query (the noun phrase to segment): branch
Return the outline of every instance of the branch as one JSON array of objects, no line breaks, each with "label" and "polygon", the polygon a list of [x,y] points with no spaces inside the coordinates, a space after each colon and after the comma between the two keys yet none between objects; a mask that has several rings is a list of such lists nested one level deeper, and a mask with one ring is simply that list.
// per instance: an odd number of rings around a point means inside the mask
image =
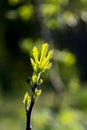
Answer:
[{"label": "branch", "polygon": [[34,106],[35,102],[32,100],[34,99],[32,99],[29,110],[27,111],[26,112],[27,119],[26,126],[26,130],[31,130],[32,129],[31,122],[31,116],[32,110]]}]

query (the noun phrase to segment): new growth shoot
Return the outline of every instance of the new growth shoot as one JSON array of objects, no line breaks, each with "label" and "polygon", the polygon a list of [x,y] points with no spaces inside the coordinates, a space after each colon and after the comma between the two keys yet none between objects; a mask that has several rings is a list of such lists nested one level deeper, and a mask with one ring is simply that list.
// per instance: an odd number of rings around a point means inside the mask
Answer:
[{"label": "new growth shoot", "polygon": [[31,115],[33,107],[38,97],[41,95],[42,91],[41,89],[38,89],[38,85],[39,86],[43,83],[43,79],[41,79],[41,74],[47,70],[49,70],[51,68],[52,64],[50,61],[50,59],[51,59],[53,55],[53,51],[52,50],[48,51],[48,47],[49,47],[48,43],[46,43],[42,44],[41,54],[40,52],[39,52],[37,47],[35,46],[33,49],[33,58],[30,58],[31,64],[33,68],[33,73],[31,77],[30,78],[29,80],[28,78],[28,84],[29,82],[32,91],[31,96],[31,98],[28,93],[27,91],[24,96],[23,103],[25,104],[25,108],[27,117],[26,128],[26,130],[31,130]]}]

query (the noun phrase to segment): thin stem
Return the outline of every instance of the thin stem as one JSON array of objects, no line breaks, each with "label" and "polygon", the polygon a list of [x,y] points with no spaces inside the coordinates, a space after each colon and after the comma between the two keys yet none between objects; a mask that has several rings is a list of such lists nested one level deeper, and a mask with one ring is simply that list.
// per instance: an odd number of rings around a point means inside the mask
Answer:
[{"label": "thin stem", "polygon": [[26,124],[26,130],[31,130],[32,129],[31,124],[31,115],[33,107],[35,102],[32,100],[34,99],[32,99],[29,110],[27,111],[26,112],[27,119]]},{"label": "thin stem", "polygon": [[[31,122],[31,117],[33,106],[34,108],[35,100],[33,98],[34,93],[35,95],[35,90],[38,86],[36,84],[33,86],[31,86],[32,93],[32,97],[30,105],[29,110],[26,110],[26,119],[27,117],[26,122],[26,130],[31,130],[32,129]],[[31,78],[28,78],[27,82],[30,84],[30,82]]]}]

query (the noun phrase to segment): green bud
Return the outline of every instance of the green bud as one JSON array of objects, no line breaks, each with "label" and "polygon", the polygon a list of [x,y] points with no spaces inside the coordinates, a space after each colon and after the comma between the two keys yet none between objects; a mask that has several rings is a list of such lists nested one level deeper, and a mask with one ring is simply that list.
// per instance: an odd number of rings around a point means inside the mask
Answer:
[{"label": "green bud", "polygon": [[28,110],[31,102],[31,99],[27,91],[24,96],[23,103],[25,104],[26,110]]},{"label": "green bud", "polygon": [[33,75],[32,78],[32,82],[34,85],[37,81],[37,75]]},{"label": "green bud", "polygon": [[40,88],[39,90],[37,89],[36,88],[33,96],[34,101],[35,100],[40,96],[42,92]]},{"label": "green bud", "polygon": [[44,82],[43,81],[41,78],[38,83],[38,85],[40,85]]}]

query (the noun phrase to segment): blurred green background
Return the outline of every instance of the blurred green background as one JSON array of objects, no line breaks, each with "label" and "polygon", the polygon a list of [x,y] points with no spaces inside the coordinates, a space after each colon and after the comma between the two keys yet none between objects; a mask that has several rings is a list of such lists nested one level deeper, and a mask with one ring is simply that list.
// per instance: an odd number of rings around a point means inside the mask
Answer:
[{"label": "blurred green background", "polygon": [[30,62],[30,56],[32,56],[32,50],[33,46],[37,46],[40,49],[42,43],[48,42],[51,50],[52,48],[54,52],[53,60],[52,58],[53,65],[50,71],[48,71],[42,75],[44,82],[41,88],[43,92],[41,96],[35,105],[32,116],[32,120],[33,130],[79,130],[87,130],[87,57],[86,59],[87,53],[87,0],[0,0],[0,130],[25,130],[26,124],[26,118],[23,101],[23,97],[26,91],[28,90],[30,94],[30,89],[28,83],[26,82],[28,77],[32,75],[32,68]]}]

